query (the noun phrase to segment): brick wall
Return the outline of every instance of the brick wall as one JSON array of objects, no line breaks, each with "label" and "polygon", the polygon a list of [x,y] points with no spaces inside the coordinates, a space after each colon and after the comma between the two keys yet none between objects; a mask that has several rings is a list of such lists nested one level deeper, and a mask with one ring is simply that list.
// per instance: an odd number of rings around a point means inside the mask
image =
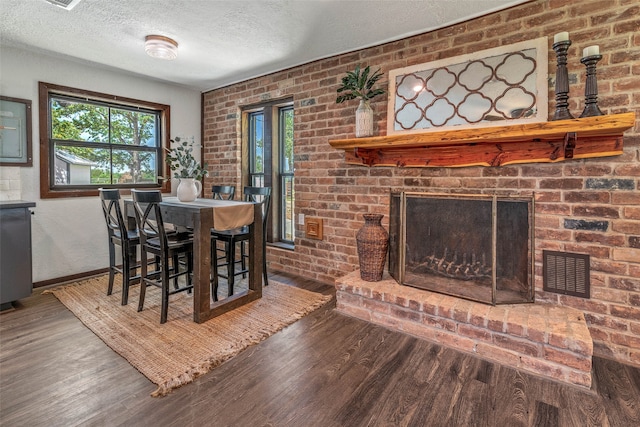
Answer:
[{"label": "brick wall", "polygon": [[[335,105],[336,89],[343,74],[359,63],[390,70],[545,36],[549,38],[549,81],[550,117],[554,112],[555,56],[551,46],[555,32],[569,31],[573,43],[569,50],[570,110],[577,117],[583,109],[585,70],[579,61],[584,47],[598,43],[603,58],[598,65],[599,106],[606,114],[637,111],[640,103],[640,7],[636,0],[540,0],[422,35],[326,59],[205,93],[203,99],[205,161],[209,164],[210,176],[205,183],[205,189],[213,184],[240,184],[240,107],[262,101],[293,95],[295,111],[295,218],[300,213],[322,218],[324,222],[324,241],[306,239],[298,225],[295,251],[268,248],[269,269],[287,271],[329,283],[358,267],[354,236],[363,223],[362,213],[373,212],[387,215],[390,190],[483,193],[536,193],[536,279],[537,299],[583,310],[594,341],[594,354],[640,366],[640,116],[634,128],[625,133],[624,154],[616,157],[571,161],[554,164],[527,164],[494,168],[477,167],[457,168],[371,168],[345,165],[343,152],[331,148],[327,140],[354,137],[354,114],[357,102]],[[543,293],[541,273],[543,249],[591,254],[591,300]],[[386,99],[379,97],[372,101],[376,119],[375,135],[386,134]]]}]

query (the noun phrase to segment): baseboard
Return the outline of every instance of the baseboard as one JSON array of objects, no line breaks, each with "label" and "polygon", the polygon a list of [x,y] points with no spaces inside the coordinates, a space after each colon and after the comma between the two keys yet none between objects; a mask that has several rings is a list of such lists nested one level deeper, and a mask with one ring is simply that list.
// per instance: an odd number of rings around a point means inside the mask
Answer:
[{"label": "baseboard", "polygon": [[33,283],[33,288],[38,288],[66,282],[74,281],[85,278],[93,276],[100,274],[106,273],[110,270],[107,268],[100,269],[81,273],[77,274],[50,279]]}]

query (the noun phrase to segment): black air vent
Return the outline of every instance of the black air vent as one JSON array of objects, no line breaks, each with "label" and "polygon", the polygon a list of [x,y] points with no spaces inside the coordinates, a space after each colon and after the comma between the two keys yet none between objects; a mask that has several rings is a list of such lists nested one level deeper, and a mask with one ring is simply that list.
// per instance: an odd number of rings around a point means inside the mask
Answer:
[{"label": "black air vent", "polygon": [[589,255],[550,251],[543,250],[543,288],[545,291],[574,296],[585,298],[590,298],[590,259]]},{"label": "black air vent", "polygon": [[64,9],[69,10],[73,9],[81,0],[45,0],[48,2],[52,4],[60,7]]}]

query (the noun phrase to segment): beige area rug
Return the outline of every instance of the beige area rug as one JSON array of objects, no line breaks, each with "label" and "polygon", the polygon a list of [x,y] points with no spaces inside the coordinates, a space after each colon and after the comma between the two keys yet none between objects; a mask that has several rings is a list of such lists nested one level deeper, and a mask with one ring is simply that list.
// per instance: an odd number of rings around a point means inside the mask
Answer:
[{"label": "beige area rug", "polygon": [[331,297],[271,281],[264,289],[262,298],[201,324],[193,323],[193,301],[191,295],[183,293],[170,296],[168,320],[164,325],[160,324],[160,290],[152,287],[147,289],[144,311],[137,312],[139,286],[133,286],[130,291],[129,304],[125,306],[120,305],[121,294],[115,290],[120,284],[117,279],[112,296],[106,296],[108,275],[85,280],[47,291],[52,293],[90,329],[110,347],[159,387],[151,395],[162,396],[206,373],[251,345],[259,342],[325,304]]}]

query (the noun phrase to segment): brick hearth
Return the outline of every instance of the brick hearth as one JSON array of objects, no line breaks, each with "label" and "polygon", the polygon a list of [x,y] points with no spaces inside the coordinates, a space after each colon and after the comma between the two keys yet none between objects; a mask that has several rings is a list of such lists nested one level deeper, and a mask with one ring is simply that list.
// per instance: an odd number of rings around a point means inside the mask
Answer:
[{"label": "brick hearth", "polygon": [[583,312],[572,308],[540,303],[492,306],[397,284],[392,278],[386,276],[380,282],[367,282],[360,279],[358,270],[336,280],[337,296],[337,309],[342,313],[476,355],[482,358],[545,377],[586,388],[591,387],[591,367],[593,351],[593,345]]}]

